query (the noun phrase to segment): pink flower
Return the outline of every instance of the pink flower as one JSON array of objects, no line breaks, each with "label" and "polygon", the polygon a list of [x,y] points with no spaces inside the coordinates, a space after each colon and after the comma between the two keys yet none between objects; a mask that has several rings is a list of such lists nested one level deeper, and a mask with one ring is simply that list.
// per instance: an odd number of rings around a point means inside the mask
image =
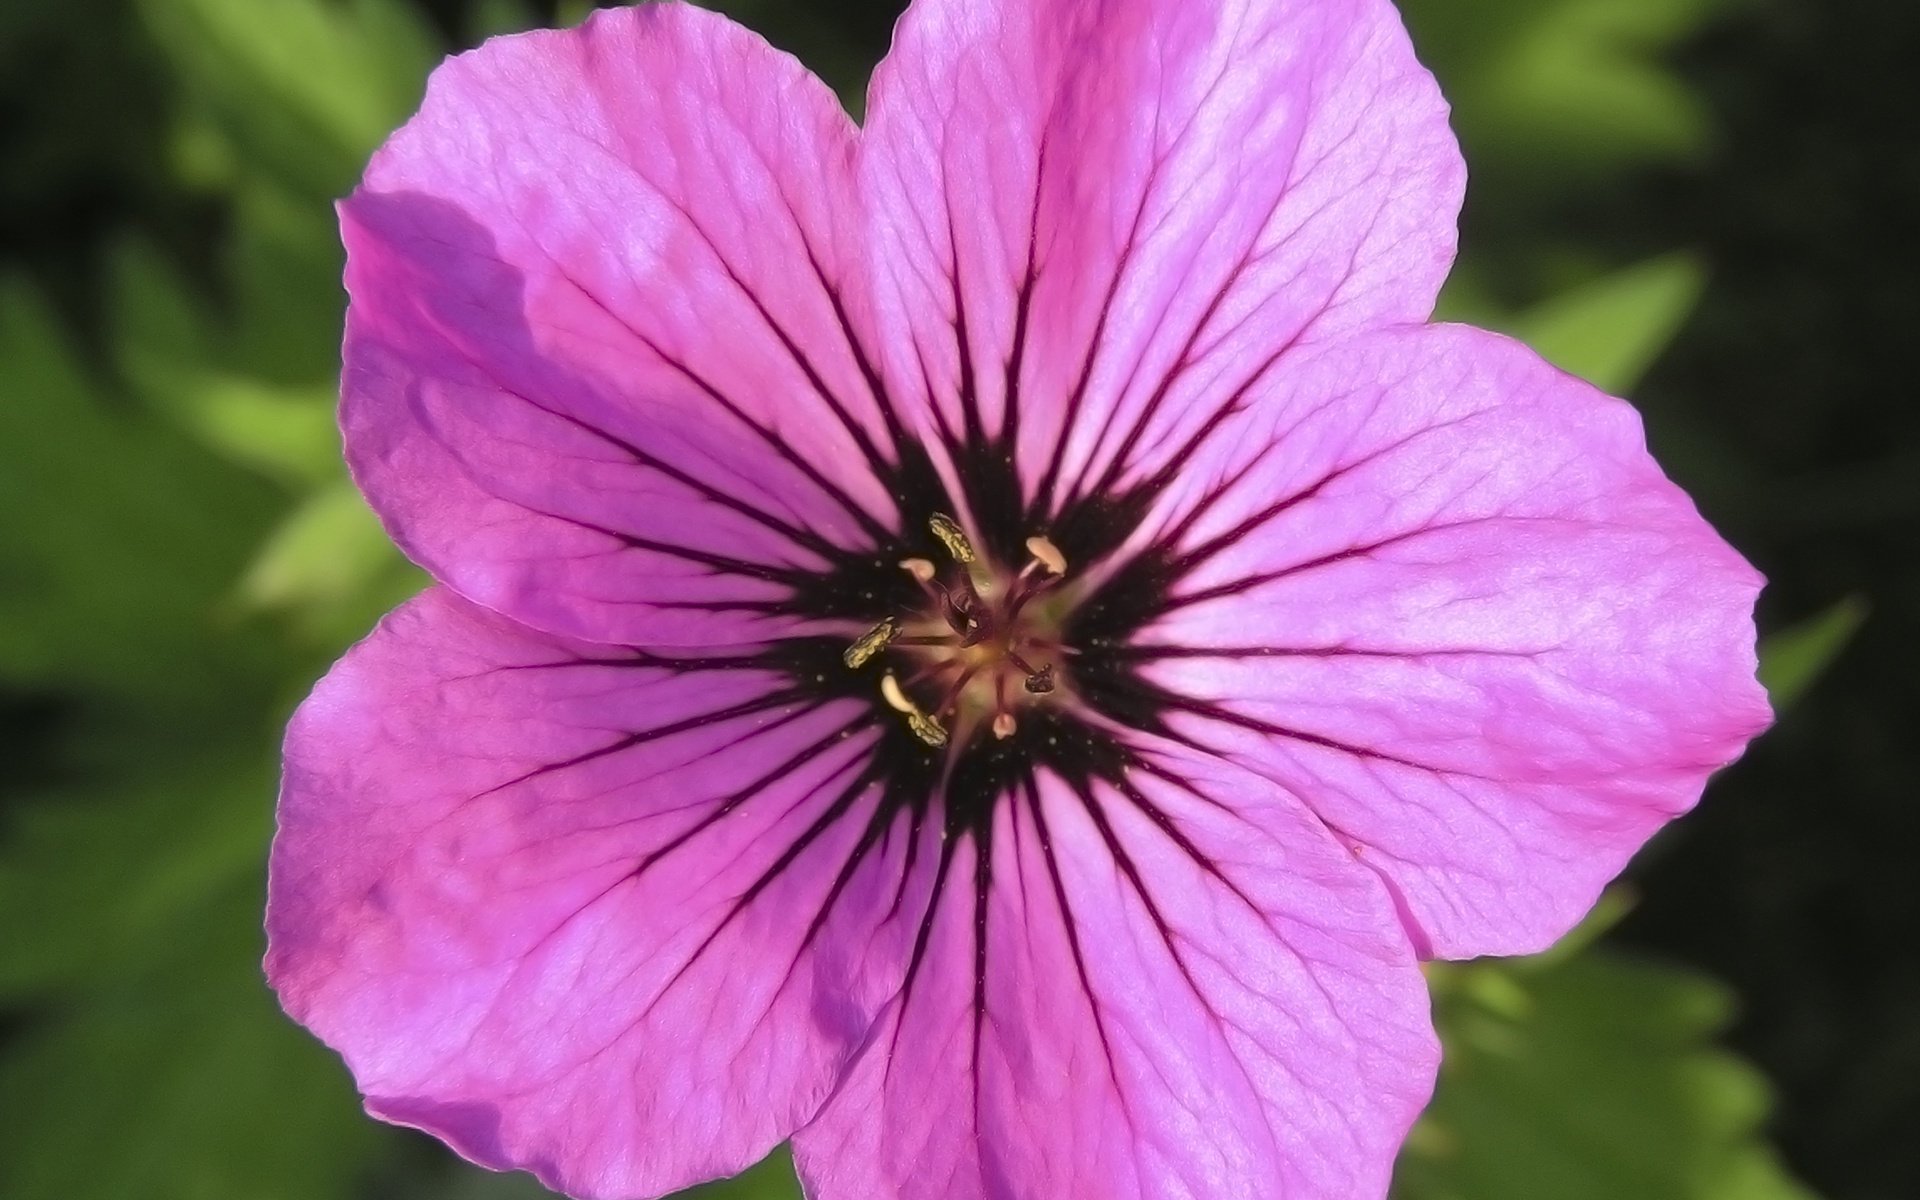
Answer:
[{"label": "pink flower", "polygon": [[874,81],[864,130],[795,62],[724,19],[674,4],[600,14],[580,30],[502,39],[448,63],[341,210],[350,264],[343,421],[353,472],[399,544],[440,581],[342,659],[292,721],[272,868],[269,972],[289,1011],[344,1054],[373,1112],[582,1197],[648,1197],[745,1167],[787,1137],[818,1200],[1381,1196],[1401,1137],[1429,1095],[1437,1054],[1418,960],[1543,948],[1765,722],[1749,612],[1760,581],[1648,458],[1634,412],[1491,333],[1423,324],[1452,257],[1463,172],[1441,100],[1385,0],[917,0]]}]

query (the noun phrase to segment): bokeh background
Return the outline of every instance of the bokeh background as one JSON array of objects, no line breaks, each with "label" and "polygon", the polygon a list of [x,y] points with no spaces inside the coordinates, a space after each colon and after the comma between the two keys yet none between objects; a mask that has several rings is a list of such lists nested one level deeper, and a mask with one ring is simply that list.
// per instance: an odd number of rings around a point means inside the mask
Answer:
[{"label": "bokeh background", "polygon": [[[1542,959],[1436,967],[1431,976],[1449,1055],[1439,1098],[1402,1157],[1402,1200],[1904,1200],[1920,1195],[1920,801],[1914,692],[1920,664],[1920,415],[1911,366],[1920,317],[1919,7],[1906,0],[1402,0],[1417,43],[1452,98],[1473,179],[1449,313],[1518,332],[1563,365],[1637,400],[1665,465],[1772,579],[1760,615],[1780,724],[1714,784],[1701,810],[1654,843],[1585,928]],[[492,0],[5,0],[0,5],[0,1195],[12,1200],[534,1200],[536,1184],[466,1168],[429,1141],[364,1119],[338,1061],[280,1016],[259,975],[259,920],[280,725],[327,662],[421,580],[389,547],[343,477],[332,418],[342,297],[331,207],[445,52],[516,27],[579,20],[586,5]],[[858,110],[865,73],[885,47],[897,0],[724,0],[718,4],[806,59]],[[765,1200],[798,1195],[779,1156],[746,1177],[699,1194]]]}]

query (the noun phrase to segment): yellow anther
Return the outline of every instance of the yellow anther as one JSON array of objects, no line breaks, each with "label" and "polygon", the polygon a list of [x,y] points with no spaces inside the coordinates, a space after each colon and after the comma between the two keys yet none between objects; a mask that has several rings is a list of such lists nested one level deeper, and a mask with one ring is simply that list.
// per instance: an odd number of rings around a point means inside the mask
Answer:
[{"label": "yellow anther", "polygon": [[848,668],[856,669],[864,665],[889,644],[897,634],[898,629],[891,617],[883,620],[865,633],[847,648],[843,655],[843,661]]},{"label": "yellow anther", "polygon": [[922,558],[908,558],[900,562],[899,566],[918,582],[923,584],[931,582],[935,577],[937,572],[934,564],[929,560]]},{"label": "yellow anther", "polygon": [[949,739],[948,732],[937,719],[921,712],[914,712],[908,715],[908,724],[911,731],[928,746],[936,748],[945,746]]},{"label": "yellow anther", "polygon": [[991,728],[996,738],[1004,740],[1012,736],[1016,730],[1017,726],[1015,718],[1011,713],[1003,711],[997,714],[993,720]]},{"label": "yellow anther", "polygon": [[930,530],[942,543],[949,554],[955,561],[963,565],[972,565],[976,560],[975,552],[965,533],[954,519],[945,514],[935,512],[929,519]]},{"label": "yellow anther", "polygon": [[1026,539],[1025,545],[1030,554],[1053,575],[1063,577],[1067,572],[1068,565],[1065,556],[1049,538],[1042,536],[1036,536]]}]

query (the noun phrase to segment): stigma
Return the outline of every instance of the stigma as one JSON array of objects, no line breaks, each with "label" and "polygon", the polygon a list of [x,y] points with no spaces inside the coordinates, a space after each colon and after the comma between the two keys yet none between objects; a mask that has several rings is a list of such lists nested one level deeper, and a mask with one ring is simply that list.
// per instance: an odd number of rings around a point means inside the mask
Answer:
[{"label": "stigma", "polygon": [[858,670],[885,656],[886,668],[879,685],[885,707],[900,716],[917,739],[929,747],[963,747],[983,733],[1004,741],[1019,729],[1018,710],[1057,695],[1060,658],[1068,651],[1058,638],[1061,621],[1058,586],[1069,569],[1065,555],[1043,534],[1025,539],[1026,562],[1012,570],[976,548],[958,520],[937,512],[927,521],[932,544],[939,547],[940,558],[910,557],[898,564],[919,588],[923,602],[908,611],[887,614],[848,646],[842,657],[847,669]]}]

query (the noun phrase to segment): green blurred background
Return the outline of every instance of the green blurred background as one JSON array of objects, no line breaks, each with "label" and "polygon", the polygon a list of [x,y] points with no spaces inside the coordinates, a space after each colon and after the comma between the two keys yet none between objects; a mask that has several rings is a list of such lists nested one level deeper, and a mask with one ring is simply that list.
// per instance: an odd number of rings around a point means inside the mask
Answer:
[{"label": "green blurred background", "polygon": [[[1916,299],[1920,10],[1908,0],[1403,0],[1418,45],[1451,96],[1474,180],[1448,313],[1519,332],[1562,365],[1637,399],[1661,460],[1772,580],[1760,614],[1780,725],[1714,785],[1702,810],[1657,840],[1581,933],[1540,960],[1441,966],[1431,973],[1448,1053],[1439,1098],[1402,1157],[1403,1200],[1913,1200],[1920,1187],[1920,951],[1914,681],[1920,678],[1920,416],[1908,367],[1920,313]],[[387,545],[342,475],[332,417],[342,299],[331,209],[380,138],[410,112],[437,57],[495,32],[580,18],[585,5],[498,0],[5,0],[0,5],[0,1195],[9,1200],[532,1200],[537,1186],[462,1166],[430,1141],[364,1119],[339,1063],[280,1016],[259,978],[259,917],[281,722],[330,659],[421,580]],[[866,70],[885,47],[897,0],[728,0],[723,7],[799,54],[857,107]],[[797,1196],[779,1157],[709,1197]]]}]

